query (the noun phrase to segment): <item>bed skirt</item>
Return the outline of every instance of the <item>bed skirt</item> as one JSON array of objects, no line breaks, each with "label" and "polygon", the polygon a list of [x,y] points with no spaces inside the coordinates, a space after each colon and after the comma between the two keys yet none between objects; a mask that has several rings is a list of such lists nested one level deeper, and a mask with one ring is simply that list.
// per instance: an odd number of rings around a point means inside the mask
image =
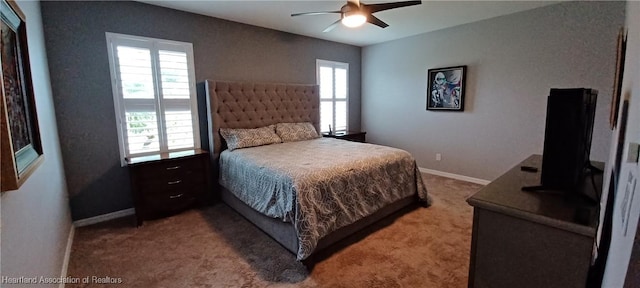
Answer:
[{"label": "bed skirt", "polygon": [[[264,215],[256,211],[241,201],[225,188],[220,186],[220,190],[222,201],[232,208],[284,247],[295,255],[298,250],[298,239],[293,224],[289,222],[285,222],[280,219],[272,218]],[[314,253],[321,250],[374,223],[392,214],[413,203],[417,203],[419,198],[415,195],[411,195],[384,207],[374,213],[351,224],[341,228],[320,239]]]}]

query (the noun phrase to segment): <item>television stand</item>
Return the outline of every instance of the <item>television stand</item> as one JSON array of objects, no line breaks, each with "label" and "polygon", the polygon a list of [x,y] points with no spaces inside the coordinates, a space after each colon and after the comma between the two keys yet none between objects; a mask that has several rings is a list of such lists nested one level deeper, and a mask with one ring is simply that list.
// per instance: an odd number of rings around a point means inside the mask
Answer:
[{"label": "television stand", "polygon": [[[551,288],[584,288],[587,283],[598,219],[597,206],[575,207],[566,203],[562,196],[557,195],[558,191],[550,190],[533,190],[541,193],[522,193],[521,188],[540,183],[541,173],[533,173],[519,170],[521,165],[540,167],[543,158],[539,155],[533,155],[498,178],[466,200],[474,208],[469,275],[469,287],[482,288],[488,287]],[[585,178],[585,187],[589,189],[587,195],[594,194],[592,180]],[[602,184],[602,176],[593,175],[597,186]],[[595,166],[604,167],[603,163],[595,162]]]},{"label": "television stand", "polygon": [[525,186],[520,189],[526,192],[531,192],[551,194],[556,194],[564,197],[566,203],[572,206],[579,207],[592,206],[599,205],[599,200],[595,199],[590,196],[583,193],[582,191],[572,192],[555,188],[552,188],[541,185],[535,186]]},{"label": "television stand", "polygon": [[[573,206],[577,207],[594,206],[600,203],[598,188],[592,186],[595,186],[595,181],[594,179],[595,175],[603,174],[603,170],[589,163],[586,168],[587,172],[585,174],[585,180],[580,190],[572,191],[561,188],[542,185],[526,186],[522,187],[521,190],[527,192],[533,192],[553,194],[558,194],[564,196],[565,202]],[[589,191],[593,191],[593,197],[586,194],[587,189]]]}]

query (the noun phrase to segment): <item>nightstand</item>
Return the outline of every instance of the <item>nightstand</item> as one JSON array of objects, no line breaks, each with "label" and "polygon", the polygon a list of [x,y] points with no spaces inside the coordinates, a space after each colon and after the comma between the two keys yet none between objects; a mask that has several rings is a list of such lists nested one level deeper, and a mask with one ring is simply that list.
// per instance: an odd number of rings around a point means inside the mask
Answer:
[{"label": "nightstand", "polygon": [[345,140],[356,142],[366,142],[365,136],[367,132],[348,131],[346,132],[336,132],[332,134],[324,133],[323,132],[323,137],[327,137]]},{"label": "nightstand", "polygon": [[206,150],[197,149],[177,152],[156,154],[148,156],[135,157],[127,160],[127,164],[129,168],[136,215],[136,220],[138,227],[145,220],[178,212],[187,208],[198,202],[202,202],[208,190],[210,174],[209,169],[209,154]]}]

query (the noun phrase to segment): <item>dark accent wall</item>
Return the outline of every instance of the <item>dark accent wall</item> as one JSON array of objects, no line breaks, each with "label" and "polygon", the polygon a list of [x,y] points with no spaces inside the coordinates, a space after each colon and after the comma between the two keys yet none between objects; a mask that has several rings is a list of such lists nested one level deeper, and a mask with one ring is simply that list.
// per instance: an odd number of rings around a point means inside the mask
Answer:
[{"label": "dark accent wall", "polygon": [[315,83],[315,59],[322,59],[350,63],[350,90],[349,125],[352,130],[360,130],[360,94],[361,48],[228,21],[136,2],[109,2],[77,1],[71,2],[43,1],[42,14],[55,108],[73,220],[83,219],[132,207],[128,170],[120,166],[116,125],[107,51],[105,32],[110,32],[188,42],[193,43],[194,50],[196,82],[211,79],[266,82]]}]

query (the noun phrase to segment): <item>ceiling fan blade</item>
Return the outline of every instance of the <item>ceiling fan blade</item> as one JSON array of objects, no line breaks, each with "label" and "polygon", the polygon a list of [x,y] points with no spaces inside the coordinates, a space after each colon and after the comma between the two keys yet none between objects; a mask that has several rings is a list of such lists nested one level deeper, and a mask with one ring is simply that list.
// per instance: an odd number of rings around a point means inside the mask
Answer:
[{"label": "ceiling fan blade", "polygon": [[290,15],[293,17],[297,16],[310,15],[317,15],[330,14],[341,13],[341,11],[320,11],[318,12],[311,12],[295,13]]},{"label": "ceiling fan blade", "polygon": [[371,14],[370,13],[367,17],[367,22],[368,22],[375,25],[380,27],[381,28],[385,28],[389,26],[389,25]]},{"label": "ceiling fan blade", "polygon": [[323,33],[329,32],[331,31],[339,25],[341,21],[341,19],[337,20],[337,21],[333,23],[325,29],[324,28]]},{"label": "ceiling fan blade", "polygon": [[370,13],[373,13],[386,10],[403,7],[418,5],[422,4],[422,1],[405,1],[401,2],[382,3],[378,4],[368,4],[360,3],[361,5],[360,6]]}]

